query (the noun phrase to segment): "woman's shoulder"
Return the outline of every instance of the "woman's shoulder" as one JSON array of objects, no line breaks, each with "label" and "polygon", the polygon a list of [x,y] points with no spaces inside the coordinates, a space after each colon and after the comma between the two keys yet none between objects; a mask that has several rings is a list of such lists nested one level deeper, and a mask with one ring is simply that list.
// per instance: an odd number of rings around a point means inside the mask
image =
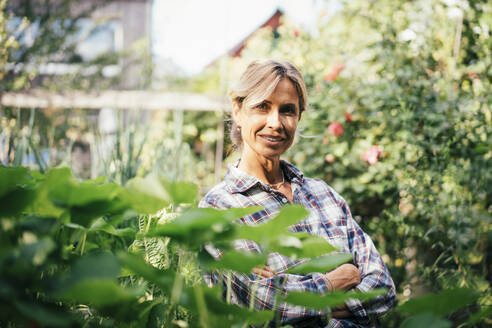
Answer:
[{"label": "woman's shoulder", "polygon": [[234,205],[236,202],[233,195],[230,191],[230,188],[228,188],[226,182],[222,181],[210,189],[201,200],[198,205],[198,207],[205,207],[224,208],[239,207]]},{"label": "woman's shoulder", "polygon": [[304,180],[304,187],[308,190],[314,195],[318,197],[323,196],[328,197],[332,199],[337,203],[345,203],[345,201],[341,195],[332,187],[322,179],[314,178],[310,178],[306,177]]}]

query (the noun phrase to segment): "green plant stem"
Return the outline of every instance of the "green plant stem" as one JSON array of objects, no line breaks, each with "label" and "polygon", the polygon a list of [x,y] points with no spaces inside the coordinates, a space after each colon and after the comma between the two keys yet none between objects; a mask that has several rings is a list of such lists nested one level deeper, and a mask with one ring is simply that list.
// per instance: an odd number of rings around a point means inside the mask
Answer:
[{"label": "green plant stem", "polygon": [[80,255],[82,256],[84,252],[85,248],[86,239],[87,235],[87,232],[84,232],[81,243]]},{"label": "green plant stem", "polygon": [[231,298],[231,293],[232,289],[231,282],[231,274],[230,270],[227,274],[227,278],[226,287],[227,285],[226,294],[226,303],[229,304],[230,304]]},{"label": "green plant stem", "polygon": [[200,286],[195,286],[194,289],[194,293],[196,302],[198,309],[200,320],[201,327],[208,328],[208,323],[207,310],[205,301],[203,293],[203,291]]}]

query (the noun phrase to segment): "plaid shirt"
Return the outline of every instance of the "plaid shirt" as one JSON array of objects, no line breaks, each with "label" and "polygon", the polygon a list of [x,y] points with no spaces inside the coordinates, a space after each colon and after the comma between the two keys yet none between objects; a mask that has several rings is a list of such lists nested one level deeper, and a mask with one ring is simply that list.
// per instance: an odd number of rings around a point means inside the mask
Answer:
[{"label": "plaid shirt", "polygon": [[[310,213],[307,218],[292,226],[288,229],[298,232],[304,231],[310,234],[321,236],[341,251],[353,254],[354,262],[361,274],[361,282],[354,288],[361,291],[367,291],[377,288],[388,288],[388,293],[363,304],[354,298],[345,303],[352,315],[347,320],[335,319],[325,320],[329,311],[318,311],[284,303],[275,304],[277,291],[284,295],[291,291],[311,292],[323,294],[328,292],[329,288],[324,273],[311,273],[307,275],[282,274],[287,268],[298,263],[278,253],[269,253],[267,264],[277,274],[272,278],[263,278],[253,274],[248,275],[236,273],[232,275],[232,302],[246,306],[253,304],[256,310],[274,309],[279,312],[282,323],[302,327],[364,327],[373,325],[378,316],[388,311],[395,303],[395,287],[388,270],[369,236],[365,234],[352,217],[349,208],[344,199],[322,180],[307,178],[292,164],[282,160],[281,164],[285,177],[291,184],[294,203],[303,205]],[[263,206],[263,210],[239,219],[241,224],[256,225],[265,222],[275,215],[281,207],[290,202],[283,194],[269,187],[258,179],[247,174],[231,164],[228,168],[224,181],[212,188],[199,203],[199,207],[212,207],[222,209],[255,206]],[[260,246],[252,241],[238,240],[234,242],[236,249],[254,252],[261,252]],[[217,259],[221,256],[220,251],[209,244],[206,249]],[[218,274],[214,273],[209,278],[209,283],[216,283],[220,280]]]}]

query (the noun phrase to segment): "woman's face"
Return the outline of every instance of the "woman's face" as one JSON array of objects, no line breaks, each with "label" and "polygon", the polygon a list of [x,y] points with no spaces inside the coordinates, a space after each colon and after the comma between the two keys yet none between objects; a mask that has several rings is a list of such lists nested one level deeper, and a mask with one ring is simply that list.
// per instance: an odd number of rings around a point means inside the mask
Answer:
[{"label": "woman's face", "polygon": [[271,95],[262,102],[254,107],[244,107],[241,109],[234,107],[234,118],[237,125],[241,128],[241,132],[243,143],[243,153],[246,151],[252,151],[261,157],[269,159],[277,158],[283,153],[292,145],[298,122],[300,118],[299,99],[298,94],[292,82],[288,79],[284,78],[278,84]]}]

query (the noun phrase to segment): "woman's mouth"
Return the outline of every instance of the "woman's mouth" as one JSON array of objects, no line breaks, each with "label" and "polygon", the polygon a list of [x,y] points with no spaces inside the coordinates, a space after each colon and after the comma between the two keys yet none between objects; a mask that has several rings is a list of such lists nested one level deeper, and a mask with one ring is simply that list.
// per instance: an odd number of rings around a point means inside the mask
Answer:
[{"label": "woman's mouth", "polygon": [[282,142],[286,139],[280,136],[268,135],[261,135],[259,136],[269,144],[273,144],[274,145],[282,143]]}]

